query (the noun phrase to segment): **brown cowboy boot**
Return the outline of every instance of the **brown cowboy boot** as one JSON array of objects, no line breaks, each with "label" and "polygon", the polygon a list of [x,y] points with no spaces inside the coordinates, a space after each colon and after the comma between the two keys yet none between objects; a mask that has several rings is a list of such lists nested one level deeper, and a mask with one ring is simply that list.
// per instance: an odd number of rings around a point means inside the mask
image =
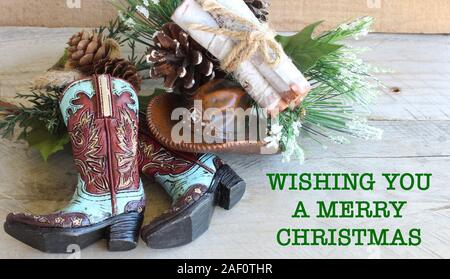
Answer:
[{"label": "brown cowboy boot", "polygon": [[128,82],[105,75],[100,75],[74,82],[65,91],[60,104],[62,114],[66,123],[72,144],[74,161],[79,174],[78,184],[72,200],[68,206],[61,211],[48,215],[8,214],[4,227],[6,232],[21,241],[43,252],[66,253],[69,246],[76,245],[83,248],[103,238],[108,239],[108,249],[114,251],[122,251],[135,248],[138,242],[139,230],[142,223],[145,200],[143,188],[139,178],[137,155],[138,137],[138,102],[135,90]]},{"label": "brown cowboy boot", "polygon": [[170,151],[162,147],[146,130],[142,123],[139,136],[139,168],[142,173],[158,182],[172,198],[173,202],[171,209],[158,217],[142,229],[141,236],[150,248],[161,249],[181,246],[190,243],[204,233],[209,227],[214,208],[218,205],[228,210],[234,207],[241,199],[245,191],[246,183],[227,165],[222,162],[217,156],[210,154],[194,154]]}]

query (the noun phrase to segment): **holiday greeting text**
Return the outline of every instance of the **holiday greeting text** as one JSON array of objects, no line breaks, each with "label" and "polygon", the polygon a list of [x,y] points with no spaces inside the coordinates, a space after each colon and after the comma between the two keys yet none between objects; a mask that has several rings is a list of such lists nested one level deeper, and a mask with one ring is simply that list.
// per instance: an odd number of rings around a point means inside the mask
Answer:
[{"label": "holiday greeting text", "polygon": [[[267,178],[272,191],[300,191],[304,192],[313,191],[376,191],[380,186],[383,191],[397,192],[428,191],[431,187],[432,174],[426,173],[385,173],[381,174],[382,181],[376,181],[373,173],[354,174],[338,173],[304,173],[300,174],[284,173],[268,173]],[[386,228],[380,225],[375,228],[367,228],[359,226],[355,228],[344,227],[338,228],[330,228],[327,224],[326,228],[283,227],[276,232],[276,242],[282,246],[348,246],[352,245],[359,246],[419,246],[422,242],[422,230],[418,228]],[[408,204],[405,200],[321,200],[317,200],[315,204],[315,214],[312,214],[303,201],[298,201],[292,212],[291,218],[300,221],[311,218],[315,218],[319,220],[342,219],[352,220],[377,219],[381,220],[392,218],[399,220],[404,218],[404,211]]]}]

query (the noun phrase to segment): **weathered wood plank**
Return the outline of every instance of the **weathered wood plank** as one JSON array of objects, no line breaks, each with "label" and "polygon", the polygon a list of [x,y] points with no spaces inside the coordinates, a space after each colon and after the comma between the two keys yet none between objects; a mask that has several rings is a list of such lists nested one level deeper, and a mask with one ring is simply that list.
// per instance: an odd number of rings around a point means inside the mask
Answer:
[{"label": "weathered wood plank", "polygon": [[[248,182],[248,190],[242,202],[232,211],[216,210],[211,228],[201,239],[186,247],[160,251],[147,249],[143,243],[134,252],[114,254],[106,252],[104,243],[96,244],[81,253],[82,258],[211,258],[216,257],[261,258],[278,257],[282,258],[365,257],[450,257],[450,199],[449,175],[450,157],[450,123],[449,119],[450,71],[450,37],[439,36],[381,35],[376,34],[353,44],[362,47],[370,47],[374,49],[363,56],[376,65],[397,70],[392,74],[383,74],[379,76],[389,87],[399,87],[402,91],[396,94],[385,92],[375,106],[371,124],[385,130],[384,140],[377,142],[356,141],[350,145],[329,144],[327,149],[305,138],[302,142],[309,158],[304,166],[294,162],[281,164],[279,156],[258,156],[226,155],[222,157]],[[65,204],[72,194],[76,176],[68,150],[50,159],[48,164],[43,163],[36,151],[28,150],[24,143],[17,143],[2,139],[0,143],[0,222],[4,221],[7,211],[30,211],[40,213],[56,210]],[[67,39],[76,29],[14,28],[0,28],[0,98],[13,97],[16,93],[24,90],[32,77],[51,66],[61,52]],[[430,192],[393,193],[377,190],[375,194],[362,192],[271,192],[265,177],[265,172],[368,172],[379,174],[383,172],[433,172],[433,188]],[[300,226],[308,228],[349,227],[363,226],[368,227],[401,227],[407,229],[418,226],[424,229],[423,245],[419,248],[316,248],[283,248],[276,246],[274,239],[276,231],[281,227]],[[402,199],[409,201],[405,218],[400,220],[329,220],[325,221],[313,219],[299,222],[289,218],[298,200],[304,200],[307,205],[312,206],[316,200],[332,200],[379,200]],[[67,256],[45,255],[22,244],[0,231],[0,257],[28,258],[53,257],[59,258]],[[157,185],[147,182],[147,191],[150,200],[145,220],[150,220],[169,206],[169,199]],[[152,84],[145,84],[145,95],[151,92]]]},{"label": "weathered wood plank", "polygon": [[394,72],[379,75],[380,80],[385,83],[388,88],[398,88],[400,92],[388,92],[378,99],[373,109],[372,118],[382,120],[450,120],[450,36],[430,36],[424,35],[420,36],[400,35],[393,36],[377,34],[360,41],[353,43],[356,47],[371,48],[363,56],[367,61],[375,66],[389,70]]},{"label": "weathered wood plank", "polygon": [[[296,162],[281,164],[278,156],[251,156],[223,155],[224,159],[248,182],[248,190],[242,202],[231,212],[217,209],[210,231],[198,241],[186,247],[162,251],[148,250],[142,245],[133,253],[112,255],[104,251],[103,243],[83,251],[82,257],[182,257],[241,257],[245,258],[256,257],[310,257],[319,258],[327,255],[338,257],[348,256],[361,257],[377,256],[384,257],[406,256],[421,257],[450,257],[450,251],[437,244],[438,240],[446,243],[450,242],[447,221],[450,216],[450,188],[446,186],[450,176],[447,169],[450,164],[448,124],[427,122],[436,131],[429,133],[422,128],[422,122],[411,123],[407,121],[400,122],[373,122],[377,126],[392,132],[392,138],[371,144],[371,149],[367,150],[367,143],[359,142],[345,148],[332,145],[327,150],[310,146],[309,160],[302,167]],[[295,226],[296,222],[288,219],[298,200],[304,200],[307,205],[312,208],[316,200],[340,199],[349,200],[387,200],[395,199],[408,200],[411,204],[406,211],[406,218],[394,221],[364,220],[364,225],[368,227],[399,227],[411,228],[418,226],[424,229],[424,243],[421,248],[383,248],[374,250],[366,248],[304,248],[300,249],[276,247],[273,240],[277,229],[287,226]],[[35,151],[26,152],[24,144],[15,144],[2,140],[0,144],[0,163],[3,167],[0,172],[2,178],[0,196],[0,223],[8,211],[28,211],[42,213],[56,210],[65,204],[71,195],[76,178],[69,153],[62,153],[52,158],[48,164],[43,164]],[[384,172],[430,172],[434,174],[432,191],[425,193],[389,193],[381,190],[374,193],[354,192],[306,192],[271,192],[265,176],[266,172],[369,172],[376,174]],[[167,197],[157,185],[147,183],[147,192],[150,198],[146,221],[150,220],[168,207],[169,203]],[[337,220],[323,221],[313,219],[300,222],[302,227],[310,228],[323,227],[358,226],[358,220]],[[15,241],[1,232],[0,243],[5,246],[14,245],[16,257],[42,257],[42,255]],[[435,145],[440,142],[442,151]],[[391,150],[391,154],[384,151]]]},{"label": "weathered wood plank", "polygon": [[[135,251],[127,253],[111,254],[106,251],[102,242],[84,250],[81,254],[83,258],[143,257],[148,258],[228,258],[259,258],[278,257],[282,258],[365,257],[432,257],[437,258],[450,256],[448,245],[450,243],[448,219],[450,215],[449,209],[449,190],[446,184],[450,178],[449,174],[442,169],[442,165],[448,165],[450,160],[443,158],[426,158],[419,160],[412,158],[387,160],[384,165],[376,164],[376,159],[361,159],[351,162],[338,159],[320,159],[311,164],[300,167],[296,166],[264,167],[239,168],[241,174],[247,181],[249,185],[247,193],[241,203],[233,211],[216,210],[210,230],[199,240],[185,247],[166,250],[150,250],[142,244]],[[262,174],[264,170],[277,171],[329,172],[335,171],[344,172],[363,172],[368,171],[378,174],[384,171],[393,172],[432,172],[435,178],[433,190],[424,194],[418,192],[394,194],[379,190],[375,193],[353,192],[349,193],[331,192],[271,192]],[[410,229],[416,227],[423,228],[423,245],[419,248],[403,248],[399,247],[387,248],[332,247],[320,248],[316,247],[288,248],[277,247],[274,240],[277,230],[284,227],[323,228],[356,227],[377,228],[381,227]],[[289,218],[298,201],[302,200],[308,208],[313,209],[316,200],[390,200],[393,199],[405,200],[410,202],[405,211],[405,218],[398,220],[322,220],[312,219],[301,221],[296,221]],[[14,240],[2,233],[0,237],[2,248],[14,247],[14,249],[2,249],[1,257],[62,257],[57,255],[44,255]],[[50,202],[48,196],[51,191],[44,188],[44,199],[31,201],[19,200],[18,202],[34,210],[55,209],[63,202]],[[61,195],[61,191],[56,191],[54,186],[46,185],[54,190],[53,197],[66,198]],[[4,205],[10,203],[12,208],[15,204],[9,200],[0,199],[0,203]],[[153,196],[148,206],[153,210],[155,198],[160,198]],[[22,189],[30,189],[28,185],[22,185]]]}]

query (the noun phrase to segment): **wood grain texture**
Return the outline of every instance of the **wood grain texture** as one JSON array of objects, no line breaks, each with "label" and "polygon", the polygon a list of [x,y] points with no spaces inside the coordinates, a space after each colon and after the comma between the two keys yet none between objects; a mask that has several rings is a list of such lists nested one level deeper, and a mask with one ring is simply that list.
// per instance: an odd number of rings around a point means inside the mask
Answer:
[{"label": "wood grain texture", "polygon": [[[394,73],[380,75],[380,79],[390,87],[397,87],[401,92],[395,93],[386,90],[375,105],[371,123],[385,130],[384,140],[376,142],[356,141],[352,144],[342,146],[331,144],[326,149],[307,139],[302,142],[309,158],[304,166],[294,162],[281,165],[279,156],[260,156],[226,155],[222,156],[248,183],[247,193],[235,209],[229,212],[218,208],[214,214],[210,230],[202,237],[188,246],[166,250],[150,250],[141,242],[136,250],[125,253],[108,253],[104,242],[100,242],[82,251],[81,258],[323,258],[327,257],[344,258],[426,258],[450,258],[450,172],[450,119],[448,113],[450,106],[450,37],[443,36],[389,35],[372,35],[365,39],[352,43],[356,46],[373,48],[363,56],[375,65],[394,69]],[[24,143],[1,139],[0,147],[0,223],[4,221],[7,212],[16,211],[43,213],[56,210],[64,205],[71,197],[77,177],[68,150],[51,158],[48,164],[43,163],[36,152],[28,149]],[[67,39],[75,30],[71,29],[21,28],[0,28],[0,97],[12,98],[16,93],[25,90],[30,78],[50,67],[61,52]],[[374,192],[271,192],[265,177],[265,172],[371,172],[377,174],[384,172],[433,172],[433,186],[429,192],[389,193],[380,189]],[[355,227],[378,228],[399,228],[407,229],[418,227],[423,228],[423,244],[419,247],[385,247],[381,248],[353,247],[344,248],[332,247],[281,248],[275,244],[275,234],[280,227],[301,226],[307,228]],[[298,222],[289,218],[300,199],[311,209],[317,200],[393,200],[405,200],[409,202],[403,219],[371,220],[320,220],[314,218]],[[8,236],[0,230],[0,258],[66,258],[66,255],[46,255],[32,249]],[[149,199],[146,223],[169,206],[169,200],[160,187],[146,181],[146,189]],[[144,94],[149,94],[154,86],[147,82],[144,86]]]},{"label": "wood grain texture", "polygon": [[[446,0],[313,0],[271,0],[272,4],[270,20],[274,28],[279,31],[297,31],[306,25],[321,20],[327,20],[321,28],[328,29],[344,21],[364,15],[370,15],[376,17],[375,31],[379,32],[424,33],[450,33],[450,2]],[[82,27],[94,27],[107,23],[110,18],[115,17],[117,13],[110,0],[42,0],[38,1],[20,0],[1,0],[0,5],[0,26],[28,26],[61,27],[73,26]],[[68,4],[80,2],[80,6]]]}]

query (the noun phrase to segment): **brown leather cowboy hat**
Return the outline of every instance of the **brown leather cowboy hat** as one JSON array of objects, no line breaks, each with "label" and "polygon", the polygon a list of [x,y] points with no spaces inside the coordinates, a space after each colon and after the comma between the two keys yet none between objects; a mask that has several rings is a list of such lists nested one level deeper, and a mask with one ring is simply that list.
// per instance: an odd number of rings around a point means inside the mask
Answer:
[{"label": "brown leather cowboy hat", "polygon": [[[172,130],[174,127],[180,120],[172,120],[172,112],[178,108],[185,107],[186,103],[181,95],[170,93],[163,93],[151,99],[147,109],[147,115],[148,127],[152,135],[164,146],[173,150],[195,153],[228,153],[251,154],[272,154],[276,152],[265,153],[267,149],[264,153],[266,143],[261,140],[248,140],[248,139],[237,141],[226,141],[222,143],[208,143],[204,142],[198,143],[184,142],[183,140],[175,141],[172,138]],[[194,138],[194,132],[191,128],[191,138]]]}]

